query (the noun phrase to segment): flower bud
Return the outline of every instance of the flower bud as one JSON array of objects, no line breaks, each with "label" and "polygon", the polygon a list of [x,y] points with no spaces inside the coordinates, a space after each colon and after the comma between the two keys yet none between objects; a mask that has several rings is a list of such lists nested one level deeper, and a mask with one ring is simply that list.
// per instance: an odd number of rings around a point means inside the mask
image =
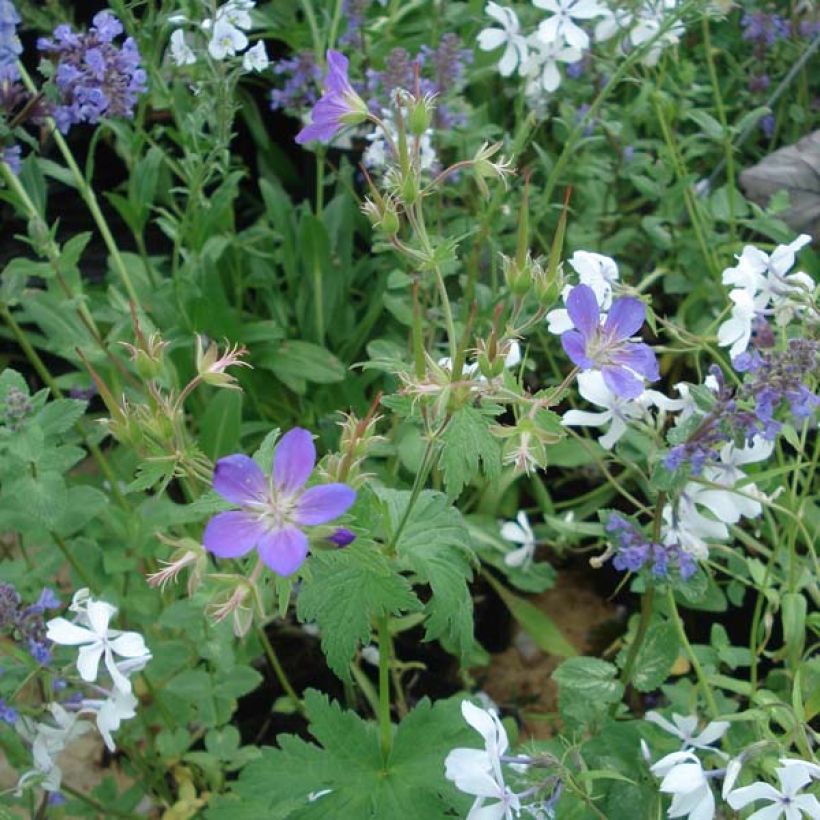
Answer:
[{"label": "flower bud", "polygon": [[532,281],[532,271],[529,257],[526,258],[524,264],[520,264],[516,259],[502,256],[503,271],[505,280],[512,293],[517,296],[523,296],[529,291]]},{"label": "flower bud", "polygon": [[382,232],[389,237],[396,236],[400,227],[400,221],[395,201],[392,197],[389,196],[381,199],[380,203],[367,198],[362,206],[362,211],[368,218],[374,228]]},{"label": "flower bud", "polygon": [[[250,367],[249,363],[241,361],[241,357],[247,353],[246,348],[238,345],[231,346],[226,343],[225,352],[220,356],[216,343],[207,341],[204,337],[196,336],[196,364],[197,372],[202,381],[213,386],[234,389],[240,389],[235,377],[225,372],[230,366],[241,366]],[[203,348],[206,343],[208,348]]]},{"label": "flower bud", "polygon": [[409,130],[415,137],[420,137],[427,131],[430,126],[432,115],[432,99],[426,96],[417,100],[411,106],[408,118],[408,124]]},{"label": "flower bud", "polygon": [[412,206],[416,202],[418,194],[418,188],[416,180],[412,173],[408,173],[404,178],[401,188],[401,198],[403,203],[407,206]]}]

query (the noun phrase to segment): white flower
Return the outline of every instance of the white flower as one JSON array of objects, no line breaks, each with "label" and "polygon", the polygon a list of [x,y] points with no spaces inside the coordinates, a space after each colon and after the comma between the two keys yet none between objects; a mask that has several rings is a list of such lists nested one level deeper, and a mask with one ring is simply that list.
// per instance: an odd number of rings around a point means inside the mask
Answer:
[{"label": "white flower", "polygon": [[95,714],[97,727],[109,751],[114,752],[116,747],[111,734],[118,729],[122,721],[133,718],[136,714],[137,698],[130,692],[124,692],[115,688],[106,700],[98,699],[86,699],[82,701],[80,713],[90,713]]},{"label": "white flower", "polygon": [[499,23],[501,28],[489,27],[482,30],[478,36],[478,47],[484,51],[492,51],[504,45],[505,48],[498,66],[499,73],[505,77],[510,76],[517,68],[523,75],[528,55],[528,46],[525,38],[521,35],[519,22],[516,14],[512,9],[501,6],[494,2],[488,2],[484,12]]},{"label": "white flower", "polygon": [[624,435],[630,421],[642,417],[645,411],[639,399],[635,401],[618,396],[607,387],[600,371],[588,371],[578,374],[578,389],[581,396],[591,403],[606,408],[603,412],[592,412],[572,409],[567,411],[562,418],[562,426],[595,426],[600,427],[611,421],[608,431],[597,440],[608,451]]},{"label": "white flower", "polygon": [[797,252],[812,240],[808,234],[802,234],[790,244],[777,246],[770,255],[748,244],[737,258],[738,264],[723,271],[722,280],[724,284],[732,285],[745,291],[752,297],[756,315],[764,315],[773,311],[776,321],[780,324],[786,324],[802,306],[794,298],[809,295],[814,291],[814,282],[808,274],[801,272],[788,274],[794,265]]},{"label": "white flower", "polygon": [[214,60],[222,60],[226,58],[235,56],[237,52],[243,51],[248,45],[248,37],[239,29],[232,25],[226,20],[218,17],[213,27],[213,32],[207,49]]},{"label": "white flower", "polygon": [[813,779],[820,779],[820,765],[809,761],[798,759],[781,758],[780,761],[781,766],[786,768],[791,767],[800,767]]},{"label": "white flower", "polygon": [[[483,710],[464,699],[461,706],[462,714],[467,723],[482,735],[486,747],[482,750],[471,748],[456,748],[449,753],[445,761],[445,774],[448,780],[452,780],[458,789],[468,794],[476,795],[476,799],[466,820],[511,820],[521,809],[519,798],[506,787],[501,766],[501,757],[507,751],[509,744],[506,732],[496,713]],[[484,806],[487,799],[498,801]]]},{"label": "white flower", "polygon": [[220,7],[217,11],[215,25],[222,21],[235,28],[246,30],[252,28],[252,21],[249,12],[256,4],[251,0],[230,0],[229,2]]},{"label": "white flower", "polygon": [[729,760],[727,764],[722,787],[722,798],[725,800],[727,796],[732,790],[742,767],[742,755]]},{"label": "white flower", "polygon": [[576,62],[582,58],[582,52],[574,47],[565,45],[561,40],[544,40],[536,32],[527,39],[533,50],[527,60],[526,73],[529,79],[526,93],[532,95],[543,91],[551,94],[561,85],[561,74],[558,68],[558,62],[571,63]]},{"label": "white flower", "polygon": [[533,0],[533,4],[537,7],[554,13],[539,25],[538,32],[539,37],[545,42],[558,41],[580,49],[586,49],[589,45],[589,37],[585,31],[575,23],[575,20],[586,20],[601,16],[604,12],[603,7],[595,0]]},{"label": "white flower", "polygon": [[196,62],[196,56],[185,40],[185,36],[182,29],[176,29],[172,34],[170,38],[170,51],[171,59],[176,65],[180,66],[192,64]]},{"label": "white flower", "polygon": [[530,525],[526,511],[520,510],[515,518],[517,522],[509,521],[503,523],[500,529],[501,537],[508,541],[521,545],[505,555],[504,560],[508,566],[517,567],[527,564],[532,560],[536,545],[535,537]]},{"label": "white flower", "polygon": [[[579,283],[589,286],[594,292],[602,312],[608,311],[611,305],[614,283],[618,281],[619,275],[617,264],[612,258],[592,252],[582,251],[576,251],[568,261],[578,275]],[[548,332],[558,335],[575,327],[565,308],[558,308],[547,313]],[[572,285],[566,285],[561,293],[564,301],[572,289]]]},{"label": "white flower", "polygon": [[728,539],[729,533],[725,523],[704,517],[696,508],[697,494],[700,488],[696,485],[687,485],[686,490],[679,498],[676,507],[666,504],[662,511],[663,526],[661,532],[661,542],[666,545],[676,545],[696,559],[704,560],[708,557],[709,551],[706,539],[722,541]]},{"label": "white flower", "polygon": [[243,66],[244,70],[249,72],[253,71],[260,72],[264,71],[269,65],[269,61],[264,43],[261,39],[243,55]]},{"label": "white flower", "polygon": [[683,716],[673,713],[671,723],[657,712],[650,711],[645,714],[646,720],[660,727],[669,733],[679,738],[682,742],[684,751],[694,748],[712,751],[718,751],[711,748],[711,744],[721,739],[731,724],[726,721],[712,721],[698,734],[694,734],[698,721],[697,716]]},{"label": "white flower", "polygon": [[669,818],[687,817],[691,820],[712,820],[715,813],[715,800],[699,759],[691,752],[681,751],[667,755],[651,767],[652,773],[661,778],[660,791],[672,795],[672,801],[668,813]]},{"label": "white flower", "polygon": [[801,794],[801,790],[812,780],[811,772],[803,765],[789,765],[780,767],[775,770],[780,783],[779,790],[767,783],[760,782],[731,791],[725,799],[733,809],[740,809],[757,800],[768,800],[770,805],[754,812],[747,820],[777,820],[782,817],[786,820],[800,820],[805,817],[815,820],[820,817],[820,803],[814,795]]},{"label": "white flower", "polygon": [[735,303],[732,309],[730,318],[720,325],[717,336],[719,346],[724,347],[730,346],[730,357],[734,359],[747,350],[751,336],[752,324],[757,312],[752,294],[746,289],[737,289],[730,292],[730,299]]},{"label": "white flower", "polygon": [[608,40],[623,30],[629,28],[633,21],[634,17],[630,9],[613,9],[605,8],[602,12],[602,19],[597,22],[594,31],[594,38],[596,42],[602,42]]},{"label": "white flower", "polygon": [[113,659],[115,654],[128,659],[139,665],[144,665],[151,657],[142,636],[135,632],[122,632],[118,630],[109,630],[108,625],[117,608],[106,602],[89,599],[86,607],[85,618],[88,628],[59,617],[47,622],[47,639],[61,645],[80,646],[77,662],[78,671],[84,682],[96,681],[100,657],[104,658],[105,665],[116,687],[126,693],[131,692],[131,684]]},{"label": "white flower", "polygon": [[[635,22],[629,34],[630,43],[636,48],[646,43],[657,35],[663,25],[668,12],[673,11],[677,4],[676,0],[648,0],[640,8],[635,18]],[[685,29],[679,22],[665,32],[663,36],[652,45],[642,60],[644,64],[651,67],[656,65],[665,46],[677,44]]]},{"label": "white flower", "polygon": [[[755,485],[747,482],[735,491],[701,486],[696,492],[696,502],[710,510],[719,520],[729,524],[737,523],[741,517],[756,518],[762,513],[760,499],[765,499],[765,495],[759,491]],[[756,435],[749,446],[738,447],[731,443],[724,445],[720,452],[720,461],[705,468],[703,474],[704,479],[731,489],[746,480],[747,476],[739,467],[743,465],[767,460],[773,452],[774,443]]]},{"label": "white flower", "polygon": [[70,713],[57,703],[51,703],[48,707],[56,726],[42,722],[36,723],[26,716],[16,723],[16,728],[23,738],[32,744],[32,755],[34,767],[22,775],[17,783],[16,794],[20,794],[27,782],[38,778],[40,787],[49,792],[59,791],[62,776],[62,772],[56,761],[57,755],[76,738],[90,730],[89,724],[78,720],[78,713]]},{"label": "white flower", "polygon": [[378,647],[372,644],[370,644],[362,648],[361,653],[361,658],[371,665],[378,667],[380,656]]}]

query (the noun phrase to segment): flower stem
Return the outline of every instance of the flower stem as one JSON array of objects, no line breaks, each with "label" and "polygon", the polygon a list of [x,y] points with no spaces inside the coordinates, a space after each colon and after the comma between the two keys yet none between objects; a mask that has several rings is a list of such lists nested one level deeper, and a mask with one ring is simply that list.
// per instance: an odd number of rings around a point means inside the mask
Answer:
[{"label": "flower stem", "polygon": [[667,589],[667,600],[673,623],[676,628],[680,642],[686,651],[687,657],[694,670],[710,713],[710,718],[714,719],[718,716],[719,712],[711,687],[700,663],[686,635],[685,629],[675,601],[673,588],[670,584]]},{"label": "flower stem", "polygon": [[[132,282],[126,266],[106,220],[100,208],[93,190],[87,182],[75,160],[71,150],[52,119],[48,117],[47,122],[52,136],[66,163],[74,179],[78,191],[85,202],[109,252],[114,268],[122,281],[129,299],[139,306],[140,301]],[[18,63],[20,76],[27,89],[32,93],[37,93],[36,87],[23,65]]]},{"label": "flower stem", "polygon": [[303,716],[305,715],[305,710],[303,705],[295,690],[289,680],[285,671],[280,662],[272,644],[268,638],[263,626],[257,624],[256,633],[258,638],[262,644],[264,651],[277,679],[298,713]]},{"label": "flower stem", "polygon": [[390,663],[391,659],[389,623],[386,615],[378,619],[379,669],[379,717],[380,745],[384,762],[386,763],[390,754],[392,743],[392,729],[390,709]]}]

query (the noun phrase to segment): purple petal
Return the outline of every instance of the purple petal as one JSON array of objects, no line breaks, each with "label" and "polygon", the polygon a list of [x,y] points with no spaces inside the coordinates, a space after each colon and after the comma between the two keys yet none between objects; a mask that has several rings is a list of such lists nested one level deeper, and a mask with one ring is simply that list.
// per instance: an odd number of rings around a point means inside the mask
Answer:
[{"label": "purple petal", "polygon": [[295,527],[290,526],[285,528],[267,533],[260,541],[258,548],[259,555],[263,562],[273,571],[283,576],[291,575],[299,568],[304,561],[308,553],[308,540],[306,535]]},{"label": "purple petal", "polygon": [[570,360],[581,368],[588,369],[594,366],[594,362],[586,356],[586,347],[584,338],[580,332],[576,330],[570,330],[564,332],[561,336],[561,343]]},{"label": "purple petal", "polygon": [[348,74],[348,59],[341,53],[334,50],[327,50],[328,73],[325,79],[323,91],[338,94],[344,94],[351,89]]},{"label": "purple petal", "polygon": [[301,525],[316,525],[326,523],[338,517],[348,510],[355,500],[356,491],[344,484],[334,483],[313,487],[305,491],[299,500],[295,514],[295,521]]},{"label": "purple petal", "polygon": [[657,360],[652,348],[643,343],[628,343],[610,357],[613,364],[630,368],[651,382],[660,378]]},{"label": "purple petal", "polygon": [[276,487],[287,493],[292,493],[303,486],[313,470],[316,459],[316,452],[311,434],[305,429],[296,427],[292,429],[283,436],[276,448],[273,461],[273,476]]},{"label": "purple petal", "polygon": [[260,522],[258,518],[243,511],[227,511],[215,515],[208,521],[203,536],[203,544],[206,550],[221,558],[232,558],[239,557],[249,552],[265,535],[267,531],[265,526]]},{"label": "purple petal", "polygon": [[213,481],[213,489],[225,499],[235,504],[243,505],[251,501],[259,501],[265,499],[267,492],[267,481],[261,469],[251,458],[242,454],[234,454],[218,460],[214,468]]},{"label": "purple petal", "polygon": [[643,392],[644,388],[642,380],[625,368],[614,366],[606,366],[602,368],[602,374],[606,385],[614,393],[623,398],[637,398]]},{"label": "purple petal", "polygon": [[641,328],[645,319],[646,311],[644,303],[638,299],[631,297],[623,297],[613,302],[604,326],[604,335],[614,340],[622,340],[631,337]]},{"label": "purple petal", "polygon": [[587,340],[594,336],[599,329],[600,309],[594,292],[588,285],[577,285],[570,292],[566,300],[567,311],[575,326]]}]

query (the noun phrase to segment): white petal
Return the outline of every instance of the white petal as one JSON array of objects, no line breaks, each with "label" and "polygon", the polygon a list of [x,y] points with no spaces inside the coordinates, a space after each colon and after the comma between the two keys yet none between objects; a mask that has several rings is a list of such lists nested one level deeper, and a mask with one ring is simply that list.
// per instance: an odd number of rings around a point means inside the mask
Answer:
[{"label": "white petal", "polygon": [[508,42],[508,36],[503,30],[496,28],[488,28],[481,31],[478,36],[478,45],[481,50],[486,51],[490,51],[498,48],[506,42]]},{"label": "white petal", "polygon": [[604,381],[603,376],[598,370],[582,372],[578,376],[578,387],[580,395],[588,401],[599,406],[612,410],[616,402],[616,397],[613,393],[606,385]]},{"label": "white petal", "polygon": [[602,426],[612,419],[612,415],[611,411],[597,412],[593,412],[571,409],[564,413],[561,421],[562,426]]},{"label": "white petal", "polygon": [[739,809],[744,807],[753,801],[764,799],[774,801],[779,799],[780,794],[774,787],[767,783],[758,782],[751,785],[733,791],[729,793],[726,799],[730,806],[734,809]]},{"label": "white petal", "polygon": [[555,61],[549,60],[543,64],[541,79],[541,84],[544,90],[551,93],[559,87],[561,82],[561,76]]},{"label": "white petal", "polygon": [[512,567],[519,567],[525,564],[532,557],[534,545],[528,543],[506,554],[504,558],[505,564]]},{"label": "white petal", "polygon": [[611,450],[617,442],[621,439],[628,429],[627,425],[620,417],[613,417],[612,423],[608,431],[598,439],[599,444],[606,450]]},{"label": "white petal", "polygon": [[498,69],[501,76],[506,77],[510,76],[515,69],[518,63],[518,52],[512,43],[508,43],[506,48],[498,65]]},{"label": "white petal", "polygon": [[500,534],[503,539],[516,543],[523,544],[530,540],[530,538],[520,525],[514,522],[505,522],[501,527]]},{"label": "white petal", "polygon": [[144,641],[143,636],[135,632],[125,632],[120,635],[109,643],[112,650],[117,654],[123,657],[134,658],[149,654]]},{"label": "white petal", "polygon": [[111,619],[117,610],[114,606],[104,601],[89,601],[87,608],[87,616],[92,629],[97,635],[106,636],[108,632],[108,626]]},{"label": "white petal", "polygon": [[88,629],[78,626],[64,618],[60,617],[48,621],[46,636],[48,640],[61,645],[78,645],[91,642],[96,642],[98,639],[96,635]]},{"label": "white petal", "polygon": [[78,654],[77,665],[78,672],[83,680],[87,682],[93,682],[97,679],[99,661],[103,651],[103,645],[101,641],[98,641],[93,644],[86,645],[81,647]]},{"label": "white petal", "polygon": [[113,654],[107,647],[104,653],[104,662],[114,685],[119,691],[126,694],[131,692],[131,684],[127,677],[120,671],[114,660]]}]

